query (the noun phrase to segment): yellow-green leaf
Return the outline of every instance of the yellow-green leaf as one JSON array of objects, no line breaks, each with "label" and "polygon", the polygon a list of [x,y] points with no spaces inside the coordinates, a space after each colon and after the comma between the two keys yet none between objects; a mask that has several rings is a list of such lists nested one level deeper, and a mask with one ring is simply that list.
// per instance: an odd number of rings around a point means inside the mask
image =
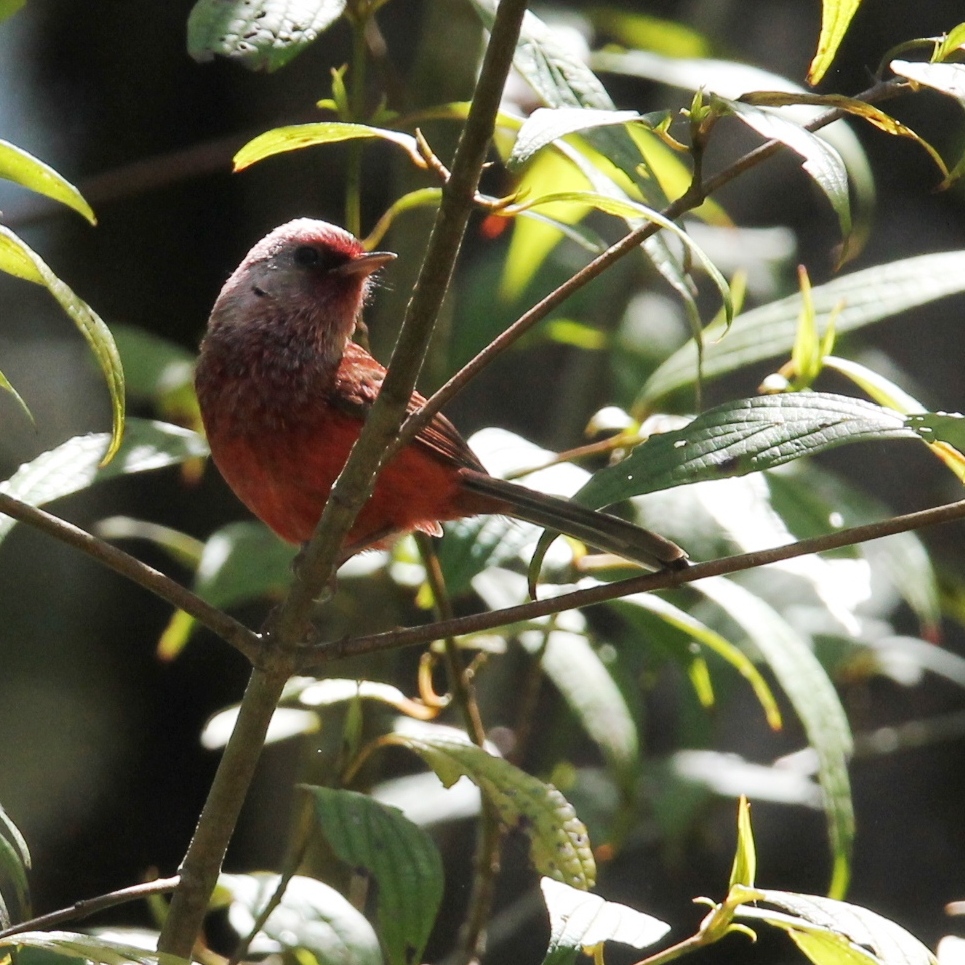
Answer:
[{"label": "yellow-green leaf", "polygon": [[38,193],[60,202],[77,211],[92,224],[96,224],[96,218],[92,210],[77,189],[47,164],[20,148],[4,140],[0,140],[0,177],[10,180]]},{"label": "yellow-green leaf", "polygon": [[737,845],[731,873],[729,887],[736,885],[741,885],[753,888],[756,874],[756,852],[751,823],[749,801],[742,795],[739,804]]},{"label": "yellow-green leaf", "polygon": [[822,0],[822,24],[817,49],[808,71],[807,80],[810,85],[818,84],[830,66],[845,35],[852,19],[860,4],[860,0]]},{"label": "yellow-green leaf", "polygon": [[61,280],[53,272],[40,257],[9,229],[0,224],[0,269],[34,283],[46,287],[84,335],[105,377],[111,397],[113,424],[110,444],[103,458],[104,465],[111,460],[119,448],[123,434],[125,414],[125,389],[122,365],[112,334],[100,317]]}]

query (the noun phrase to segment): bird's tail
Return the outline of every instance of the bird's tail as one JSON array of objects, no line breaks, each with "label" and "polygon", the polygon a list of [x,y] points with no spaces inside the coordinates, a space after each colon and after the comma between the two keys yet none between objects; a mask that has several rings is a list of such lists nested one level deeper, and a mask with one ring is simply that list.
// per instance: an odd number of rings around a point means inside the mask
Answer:
[{"label": "bird's tail", "polygon": [[670,540],[611,514],[590,509],[570,500],[537,492],[523,486],[470,470],[462,472],[464,490],[497,502],[499,507],[485,510],[513,516],[550,530],[566,534],[605,551],[656,569],[682,569],[688,565],[686,552]]}]

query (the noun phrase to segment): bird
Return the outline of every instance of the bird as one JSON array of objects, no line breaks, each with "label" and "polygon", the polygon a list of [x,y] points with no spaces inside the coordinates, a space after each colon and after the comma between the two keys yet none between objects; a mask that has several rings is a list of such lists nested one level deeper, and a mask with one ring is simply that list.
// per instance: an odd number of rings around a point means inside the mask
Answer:
[{"label": "bird", "polygon": [[[196,365],[195,386],[211,456],[227,484],[256,517],[287,542],[303,545],[311,538],[330,493],[380,389],[387,369],[351,338],[374,289],[374,275],[396,257],[392,252],[368,251],[352,233],[324,221],[300,218],[279,226],[254,245],[224,285],[212,309]],[[614,515],[491,476],[452,423],[438,413],[384,467],[342,545],[342,561],[363,550],[387,547],[399,535],[416,531],[441,536],[441,522],[488,514],[516,517],[653,569],[680,569],[688,565],[687,553],[673,542]],[[410,414],[425,404],[424,396],[414,392],[407,406]]]}]

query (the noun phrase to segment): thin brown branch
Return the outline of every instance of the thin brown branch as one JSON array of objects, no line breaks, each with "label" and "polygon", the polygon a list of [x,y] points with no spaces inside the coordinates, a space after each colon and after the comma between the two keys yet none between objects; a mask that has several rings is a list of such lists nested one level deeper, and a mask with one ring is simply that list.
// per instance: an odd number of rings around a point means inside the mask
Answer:
[{"label": "thin brown branch", "polygon": [[535,619],[563,611],[602,603],[632,594],[679,587],[705,578],[731,574],[802,556],[827,551],[965,518],[965,499],[953,503],[767,549],[695,564],[683,570],[665,570],[503,609],[422,626],[351,638],[304,652],[300,665],[300,672],[309,672],[333,660],[427,643],[448,635],[459,636]]},{"label": "thin brown branch", "polygon": [[88,899],[82,899],[69,906],[25,921],[0,931],[0,939],[4,939],[24,932],[47,929],[65,922],[79,920],[106,909],[148,897],[173,891],[180,880],[178,876],[159,879],[118,890]]},{"label": "thin brown branch", "polygon": [[202,599],[164,574],[120,549],[65,521],[58,517],[0,491],[0,512],[27,524],[77,549],[174,606],[186,612],[243,654],[253,663],[258,661],[261,650],[261,638],[241,623]]},{"label": "thin brown branch", "polygon": [[[402,449],[477,375],[539,322],[576,292],[660,230],[657,222],[648,222],[627,234],[528,310],[483,349],[427,400],[426,404],[409,416],[398,435],[390,454]],[[771,140],[747,153],[718,173],[702,181],[695,181],[685,193],[659,212],[667,219],[675,220],[698,207],[713,193],[742,174],[776,154],[785,147],[781,141]],[[908,87],[904,81],[880,82],[854,98],[870,103],[896,96]],[[848,116],[846,111],[835,107],[803,126],[813,132]]]}]

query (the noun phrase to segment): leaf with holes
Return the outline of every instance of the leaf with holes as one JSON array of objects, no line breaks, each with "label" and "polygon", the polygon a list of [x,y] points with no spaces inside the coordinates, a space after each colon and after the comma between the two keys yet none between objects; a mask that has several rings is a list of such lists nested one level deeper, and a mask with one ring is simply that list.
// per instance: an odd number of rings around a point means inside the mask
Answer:
[{"label": "leaf with holes", "polygon": [[467,742],[440,735],[429,736],[395,733],[383,737],[383,742],[407,747],[420,755],[448,788],[464,775],[477,785],[496,811],[502,824],[508,829],[519,829],[530,838],[530,855],[536,868],[540,873],[582,889],[592,888],[595,878],[595,863],[585,827],[570,804],[554,786],[527,774],[503,759]]},{"label": "leaf with holes", "polygon": [[858,399],[826,393],[802,392],[783,395],[761,396],[725,403],[700,415],[682,429],[656,434],[634,449],[626,459],[595,474],[574,498],[593,507],[608,505],[630,497],[695,482],[739,476],[775,467],[849,443],[919,438],[900,413]]},{"label": "leaf with holes", "polygon": [[273,71],[285,65],[309,45],[341,16],[346,6],[345,0],[198,0],[188,16],[187,37],[188,54],[199,62],[210,61],[216,55],[237,61],[249,69]]},{"label": "leaf with holes", "polygon": [[103,455],[103,462],[108,462],[116,453],[123,435],[125,414],[125,390],[122,366],[111,332],[99,316],[62,281],[51,270],[42,259],[8,228],[0,224],[0,270],[47,288],[85,337],[106,379],[112,403],[113,427],[110,443]]},{"label": "leaf with holes", "polygon": [[399,810],[379,803],[366,795],[351,791],[317,787],[304,787],[313,800],[317,827],[338,858],[358,873],[360,869],[374,878],[380,932],[390,965],[410,965],[420,962],[442,898],[443,870],[440,855],[429,834],[403,816]]}]

